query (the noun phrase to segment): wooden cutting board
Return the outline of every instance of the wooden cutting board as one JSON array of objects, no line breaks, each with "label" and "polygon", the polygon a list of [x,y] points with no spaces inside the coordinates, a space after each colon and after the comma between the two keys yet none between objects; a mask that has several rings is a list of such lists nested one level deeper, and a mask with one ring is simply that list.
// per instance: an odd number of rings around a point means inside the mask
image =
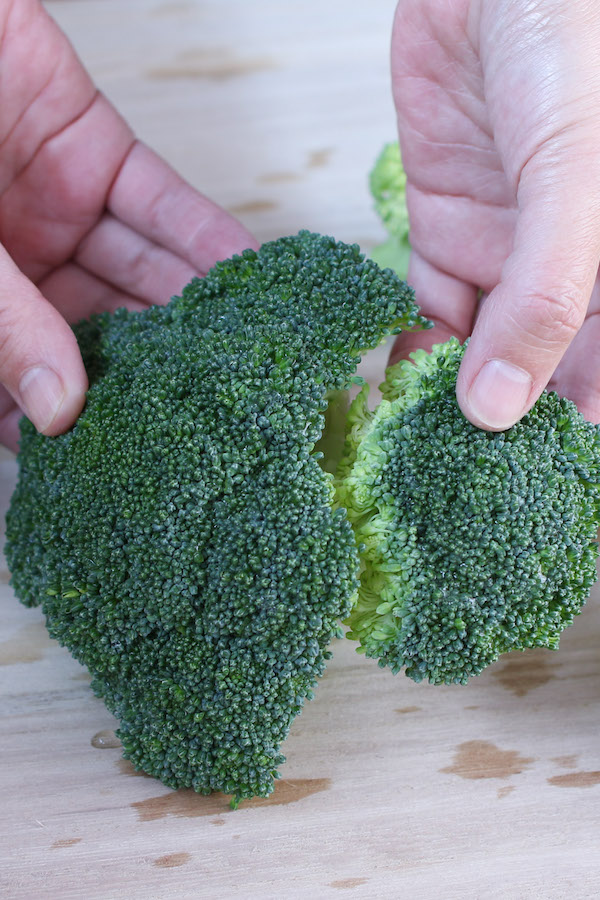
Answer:
[{"label": "wooden cutting board", "polygon": [[[6,570],[0,569],[0,896],[12,900],[43,898],[266,900],[351,897],[357,900],[507,900],[596,897],[600,895],[600,595],[598,589],[557,652],[535,651],[505,657],[467,687],[431,687],[382,671],[341,640],[315,697],[294,724],[284,748],[288,758],[273,796],[229,810],[226,798],[171,791],[153,779],[135,773],[120,756],[113,718],[90,692],[88,674],[46,635],[40,611],[24,609],[13,597]],[[365,175],[383,143],[395,136],[386,57],[394,2],[235,0],[53,0],[45,5],[69,34],[99,84],[143,137],[199,188],[237,214],[261,240],[307,227],[370,247],[383,237],[369,198]],[[7,453],[0,457],[0,511],[4,514],[15,480],[15,462]],[[380,354],[368,359],[366,374],[377,382],[383,359]]]}]

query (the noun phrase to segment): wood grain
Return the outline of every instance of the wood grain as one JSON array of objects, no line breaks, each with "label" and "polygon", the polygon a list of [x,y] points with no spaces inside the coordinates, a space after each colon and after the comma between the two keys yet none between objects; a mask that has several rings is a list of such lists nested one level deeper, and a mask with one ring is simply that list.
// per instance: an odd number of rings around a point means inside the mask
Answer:
[{"label": "wood grain", "polygon": [[[600,893],[598,830],[600,814],[600,595],[598,590],[558,650],[509,655],[468,686],[434,688],[382,671],[341,640],[315,698],[294,724],[284,748],[288,759],[273,797],[230,810],[224,797],[171,791],[123,761],[114,735],[115,721],[90,691],[86,672],[46,635],[40,611],[25,609],[13,598],[6,571],[0,573],[0,749],[3,815],[0,820],[0,896],[15,900],[46,898],[261,900],[352,897],[424,900],[507,900],[598,897]],[[366,173],[381,144],[394,134],[387,73],[387,48],[393,0],[362,2],[199,0],[55,0],[46,4],[68,33],[99,84],[140,133],[198,187],[232,210],[263,240],[308,226],[369,247],[383,236],[367,195]],[[4,513],[15,479],[15,462],[6,454],[0,458],[0,504]],[[383,363],[381,352],[369,358],[365,372],[375,381]]]}]

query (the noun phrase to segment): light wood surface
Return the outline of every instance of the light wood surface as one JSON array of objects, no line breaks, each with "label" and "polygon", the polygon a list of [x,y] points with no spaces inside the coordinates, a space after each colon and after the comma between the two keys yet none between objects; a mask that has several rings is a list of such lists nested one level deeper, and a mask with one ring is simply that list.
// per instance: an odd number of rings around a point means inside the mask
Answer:
[{"label": "light wood surface", "polygon": [[[40,611],[23,609],[13,596],[5,569],[0,572],[0,756],[2,788],[0,827],[0,897],[15,900],[49,898],[262,900],[347,897],[421,900],[591,898],[600,897],[600,607],[598,590],[557,650],[508,655],[466,688],[417,685],[358,656],[349,642],[339,641],[316,697],[294,724],[284,749],[288,758],[273,797],[229,810],[224,796],[203,797],[167,789],[157,781],[134,773],[115,746],[113,718],[90,692],[87,673],[46,635]],[[243,0],[54,0],[46,5],[71,37],[94,77],[140,134],[199,188],[239,215],[261,240],[307,227],[370,247],[383,236],[369,201],[365,175],[383,142],[395,134],[386,62],[393,0],[371,2]],[[6,453],[0,457],[0,511],[3,515],[15,480],[15,461]],[[369,359],[367,370],[374,378],[382,355]]]}]

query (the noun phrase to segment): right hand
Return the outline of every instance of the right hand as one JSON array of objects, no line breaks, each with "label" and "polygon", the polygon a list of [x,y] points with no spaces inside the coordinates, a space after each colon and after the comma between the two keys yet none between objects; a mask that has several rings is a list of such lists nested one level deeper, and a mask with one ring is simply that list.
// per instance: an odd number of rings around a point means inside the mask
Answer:
[{"label": "right hand", "polygon": [[464,414],[478,427],[500,431],[512,425],[530,408],[546,385],[573,400],[589,421],[600,422],[600,294],[596,282],[600,256],[600,3],[592,0],[403,0],[397,7],[392,49],[393,80],[403,161],[407,175],[407,197],[413,250],[408,276],[424,313],[439,323],[431,332],[400,338],[394,354],[404,356],[417,345],[443,341],[452,333],[463,340],[472,333],[459,375],[456,394]]}]

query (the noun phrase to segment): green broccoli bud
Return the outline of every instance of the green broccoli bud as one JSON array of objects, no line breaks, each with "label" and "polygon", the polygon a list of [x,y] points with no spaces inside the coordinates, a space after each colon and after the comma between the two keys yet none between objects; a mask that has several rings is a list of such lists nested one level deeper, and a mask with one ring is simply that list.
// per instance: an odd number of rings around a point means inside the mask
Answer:
[{"label": "green broccoli bud", "polygon": [[596,577],[597,531],[600,518],[600,429],[584,420],[572,402],[545,391],[531,411],[515,426],[500,434],[479,430],[463,417],[455,397],[456,377],[463,349],[455,339],[434,348],[431,354],[420,351],[388,370],[381,404],[373,414],[368,412],[364,395],[350,412],[349,433],[337,483],[338,502],[347,508],[361,551],[363,568],[358,599],[348,619],[349,637],[360,642],[360,650],[397,673],[402,667],[411,678],[436,683],[463,683],[507,651],[532,647],[557,648],[560,634],[579,612]]},{"label": "green broccoli bud", "polygon": [[400,329],[422,327],[411,290],[393,274],[364,259],[358,249],[305,231],[217,264],[203,280],[196,279],[165,307],[96,316],[75,328],[90,381],[86,408],[70,432],[54,438],[43,437],[24,419],[19,457],[20,475],[7,518],[7,555],[17,596],[27,605],[42,605],[49,632],[92,672],[92,688],[116,716],[126,759],[170,786],[231,793],[235,803],[252,795],[267,796],[284,758],[279,747],[326,664],[329,643],[350,610],[358,584],[358,553],[344,510],[335,509],[332,476],[321,468],[316,451],[329,398],[349,386],[361,353]]},{"label": "green broccoli bud", "polygon": [[382,268],[389,267],[398,273],[402,278],[406,278],[410,253],[409,222],[405,199],[406,187],[406,176],[403,168],[398,142],[392,142],[385,145],[370,174],[369,184],[376,210],[388,232],[388,238],[384,243],[377,246],[371,251],[371,256]]}]

